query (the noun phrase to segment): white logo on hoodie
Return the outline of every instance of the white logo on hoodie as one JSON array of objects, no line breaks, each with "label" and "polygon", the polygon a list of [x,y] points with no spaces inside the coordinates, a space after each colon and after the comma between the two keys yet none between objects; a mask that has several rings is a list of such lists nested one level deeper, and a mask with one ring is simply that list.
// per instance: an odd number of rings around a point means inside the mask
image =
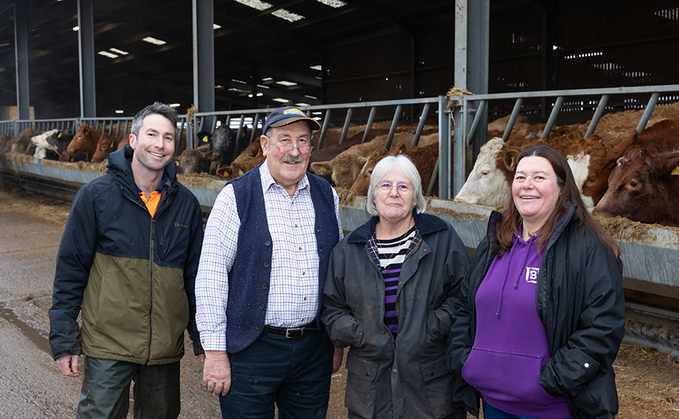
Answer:
[{"label": "white logo on hoodie", "polygon": [[526,282],[533,283],[537,283],[537,280],[539,272],[539,267],[526,267]]}]

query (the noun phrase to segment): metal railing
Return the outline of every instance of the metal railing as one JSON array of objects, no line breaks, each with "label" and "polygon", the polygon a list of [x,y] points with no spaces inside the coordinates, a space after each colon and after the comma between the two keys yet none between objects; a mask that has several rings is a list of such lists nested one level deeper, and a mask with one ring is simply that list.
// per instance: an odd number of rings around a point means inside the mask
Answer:
[{"label": "metal railing", "polygon": [[458,98],[462,106],[456,108],[453,113],[453,118],[456,122],[454,132],[453,192],[452,197],[461,189],[466,179],[466,158],[480,120],[485,113],[490,101],[511,99],[515,101],[514,107],[503,135],[503,140],[507,141],[517,118],[523,107],[524,100],[530,98],[556,98],[541,136],[543,139],[548,137],[562,108],[566,97],[583,96],[600,96],[586,133],[585,139],[593,133],[608,104],[610,97],[616,95],[651,94],[636,128],[638,133],[644,129],[656,105],[661,98],[662,93],[679,92],[679,85],[660,85],[652,86],[605,88],[543,91],[472,95],[465,95]]},{"label": "metal railing", "polygon": [[[439,152],[450,154],[451,144],[451,129],[449,123],[441,126],[441,120],[448,121],[448,117],[440,118],[446,111],[446,104],[445,95],[440,97],[400,100],[363,102],[321,105],[302,106],[298,108],[306,112],[308,116],[319,118],[322,122],[318,142],[318,150],[323,148],[328,130],[333,119],[337,119],[338,111],[344,111],[342,127],[339,143],[345,142],[351,123],[367,125],[362,138],[362,143],[368,139],[378,111],[386,111],[393,108],[393,114],[385,148],[389,148],[396,132],[399,123],[403,118],[405,106],[421,107],[421,112],[413,113],[417,115],[418,124],[411,147],[417,146],[426,122],[429,117],[433,105],[438,116],[439,132]],[[187,148],[195,147],[192,141],[194,137],[192,130],[198,131],[213,132],[216,127],[222,124],[238,130],[236,138],[240,141],[243,131],[250,125],[250,143],[258,137],[257,130],[262,128],[266,116],[276,108],[207,112],[198,112],[194,114],[194,124],[189,123],[188,139]],[[370,111],[366,120],[357,118],[355,114],[357,110]],[[433,176],[429,185],[423,185],[430,196],[437,176]],[[449,184],[439,182],[439,194],[449,190]]]}]

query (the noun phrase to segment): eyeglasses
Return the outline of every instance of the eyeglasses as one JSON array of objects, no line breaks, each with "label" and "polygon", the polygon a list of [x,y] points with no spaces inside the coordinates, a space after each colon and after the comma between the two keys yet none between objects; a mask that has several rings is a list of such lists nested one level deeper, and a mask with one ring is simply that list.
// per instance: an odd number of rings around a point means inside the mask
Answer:
[{"label": "eyeglasses", "polygon": [[281,152],[284,153],[288,153],[292,152],[292,150],[296,148],[302,154],[306,154],[310,153],[313,149],[313,146],[309,145],[302,145],[296,146],[286,145],[282,145],[280,146],[276,144],[270,139],[268,139],[269,142]]},{"label": "eyeglasses", "polygon": [[399,193],[408,193],[414,190],[413,186],[409,184],[405,183],[401,183],[393,184],[390,182],[382,182],[377,184],[377,189],[383,193],[387,193],[391,192],[394,187],[396,187]]}]

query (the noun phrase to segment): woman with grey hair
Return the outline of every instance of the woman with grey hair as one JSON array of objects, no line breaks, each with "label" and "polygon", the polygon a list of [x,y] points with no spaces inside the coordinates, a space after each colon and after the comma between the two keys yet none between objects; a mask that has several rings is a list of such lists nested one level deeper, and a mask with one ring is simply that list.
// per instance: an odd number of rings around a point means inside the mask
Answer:
[{"label": "woman with grey hair", "polygon": [[426,202],[422,194],[420,175],[411,160],[405,155],[384,157],[375,167],[371,176],[366,208],[372,219],[346,236],[335,248],[330,258],[323,299],[322,321],[335,347],[350,347],[346,363],[349,372],[346,386],[345,403],[350,418],[466,418],[466,413],[452,405],[452,387],[465,384],[456,381],[445,365],[447,338],[452,324],[453,306],[462,277],[470,262],[468,251],[451,225],[438,217],[424,213]]}]

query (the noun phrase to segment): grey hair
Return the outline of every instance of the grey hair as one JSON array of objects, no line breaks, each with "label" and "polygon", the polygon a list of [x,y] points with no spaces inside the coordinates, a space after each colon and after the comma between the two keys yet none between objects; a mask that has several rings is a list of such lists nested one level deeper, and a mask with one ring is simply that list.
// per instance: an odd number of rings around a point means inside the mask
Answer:
[{"label": "grey hair", "polygon": [[402,174],[413,185],[417,213],[421,213],[425,211],[427,205],[423,195],[420,175],[416,167],[412,161],[407,155],[401,154],[394,156],[387,156],[383,158],[377,163],[372,172],[366,202],[366,211],[372,216],[378,216],[379,214],[375,205],[376,193],[376,186],[391,170],[398,169]]},{"label": "grey hair", "polygon": [[131,130],[131,134],[138,136],[143,123],[144,118],[150,115],[155,114],[161,115],[171,121],[176,130],[176,128],[179,118],[175,109],[161,102],[154,102],[153,104],[147,106],[136,114],[132,122]]}]

